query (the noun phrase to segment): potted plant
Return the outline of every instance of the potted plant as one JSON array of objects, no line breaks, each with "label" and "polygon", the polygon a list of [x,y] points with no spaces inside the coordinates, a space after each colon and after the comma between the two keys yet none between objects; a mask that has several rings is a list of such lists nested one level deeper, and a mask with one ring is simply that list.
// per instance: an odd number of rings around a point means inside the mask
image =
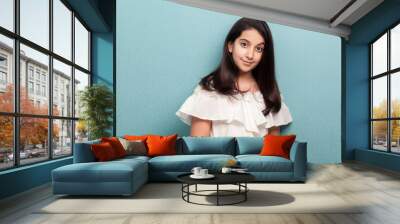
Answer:
[{"label": "potted plant", "polygon": [[110,89],[106,86],[102,84],[95,84],[91,86],[87,86],[79,95],[80,95],[79,105],[82,109],[82,115],[81,117],[83,121],[79,123],[81,127],[83,124],[87,127],[88,135],[89,140],[97,139],[103,137],[107,137],[111,135],[110,130],[112,126],[113,102],[113,94]]}]

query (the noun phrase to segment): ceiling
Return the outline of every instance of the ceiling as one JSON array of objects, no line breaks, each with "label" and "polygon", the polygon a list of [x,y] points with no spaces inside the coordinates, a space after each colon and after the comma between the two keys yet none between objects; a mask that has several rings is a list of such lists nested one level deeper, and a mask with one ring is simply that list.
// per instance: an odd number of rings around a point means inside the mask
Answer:
[{"label": "ceiling", "polygon": [[353,24],[381,3],[384,0],[200,0],[169,0],[177,3],[214,11],[231,14],[243,17],[249,17],[289,26],[330,34],[346,38],[347,39],[351,32],[351,25]]}]

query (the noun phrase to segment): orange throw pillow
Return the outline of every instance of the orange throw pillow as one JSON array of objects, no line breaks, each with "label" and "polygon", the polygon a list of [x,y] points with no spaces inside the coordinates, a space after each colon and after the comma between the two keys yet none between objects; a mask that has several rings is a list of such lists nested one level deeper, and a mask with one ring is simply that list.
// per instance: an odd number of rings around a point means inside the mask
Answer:
[{"label": "orange throw pillow", "polygon": [[147,135],[139,136],[130,135],[126,135],[125,134],[124,139],[132,141],[140,140],[145,142],[148,136]]},{"label": "orange throw pillow", "polygon": [[116,154],[117,158],[125,157],[126,155],[126,151],[121,143],[118,138],[114,137],[103,137],[101,140],[101,142],[106,142],[110,143],[110,144],[114,150],[115,154]]},{"label": "orange throw pillow", "polygon": [[154,135],[148,136],[146,141],[148,148],[148,156],[155,157],[153,156],[170,155],[176,155],[176,146],[177,134],[173,134],[175,135],[165,136],[158,136]]},{"label": "orange throw pillow", "polygon": [[96,160],[101,162],[103,161],[107,161],[112,160],[117,158],[117,157],[113,148],[111,144],[107,142],[103,142],[98,144],[93,144],[91,145],[91,149],[96,159]]},{"label": "orange throw pillow", "polygon": [[283,157],[287,159],[290,159],[290,151],[291,147],[295,140],[296,136],[297,135],[289,135],[285,136],[271,135],[268,134],[264,136],[264,140],[262,149],[261,150],[260,155],[265,156],[278,156]]}]

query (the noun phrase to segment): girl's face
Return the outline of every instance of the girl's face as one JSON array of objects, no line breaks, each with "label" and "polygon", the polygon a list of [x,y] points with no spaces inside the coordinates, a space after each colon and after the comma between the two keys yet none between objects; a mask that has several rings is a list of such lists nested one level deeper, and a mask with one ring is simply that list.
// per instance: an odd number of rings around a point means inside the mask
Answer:
[{"label": "girl's face", "polygon": [[264,44],[264,39],[260,33],[256,29],[251,28],[243,31],[239,37],[233,42],[235,43],[229,42],[228,45],[228,49],[232,56],[233,60],[238,68],[243,73],[249,72],[258,65],[262,57],[263,52],[265,43]]}]

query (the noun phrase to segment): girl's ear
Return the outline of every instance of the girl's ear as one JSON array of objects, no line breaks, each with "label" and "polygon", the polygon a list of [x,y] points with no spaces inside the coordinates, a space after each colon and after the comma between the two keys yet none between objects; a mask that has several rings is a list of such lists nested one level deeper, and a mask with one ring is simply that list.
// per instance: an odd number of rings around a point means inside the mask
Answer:
[{"label": "girl's ear", "polygon": [[232,52],[233,45],[232,42],[228,42],[228,50],[231,54]]}]

